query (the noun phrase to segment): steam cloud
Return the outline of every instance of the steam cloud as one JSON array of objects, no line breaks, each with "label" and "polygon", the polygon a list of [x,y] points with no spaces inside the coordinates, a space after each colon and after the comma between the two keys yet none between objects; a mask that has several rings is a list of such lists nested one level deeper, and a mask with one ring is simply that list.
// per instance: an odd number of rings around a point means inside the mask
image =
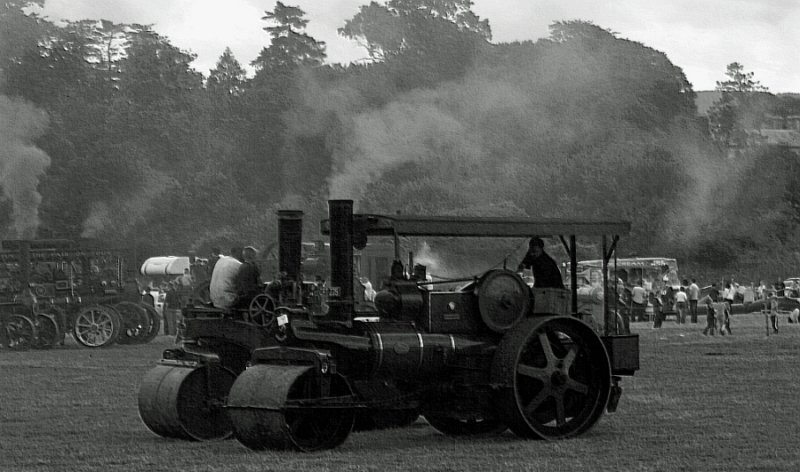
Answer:
[{"label": "steam cloud", "polygon": [[50,164],[50,157],[34,144],[37,138],[43,135],[49,125],[49,119],[46,113],[21,100],[0,95],[0,185],[4,199],[10,200],[12,205],[12,221],[7,225],[0,225],[0,230],[10,231],[13,236],[20,238],[33,238],[40,223],[38,209],[42,198],[37,189],[40,177]]},{"label": "steam cloud", "polygon": [[[398,180],[389,182],[403,201],[380,203],[393,208],[369,208],[386,212],[408,202],[409,193],[419,191],[421,203],[412,206],[417,211],[426,212],[424,199],[435,200],[431,208],[470,215],[593,218],[630,218],[645,223],[633,237],[658,235],[661,242],[684,243],[697,235],[698,221],[707,220],[713,206],[720,205],[714,191],[726,179],[716,159],[706,154],[696,139],[690,139],[678,123],[663,131],[651,132],[624,121],[624,110],[638,107],[637,96],[621,94],[612,108],[598,100],[596,89],[619,79],[619,74],[600,59],[590,67],[584,64],[585,57],[567,52],[544,57],[541,64],[505,64],[500,72],[478,65],[460,80],[441,83],[434,88],[413,90],[393,97],[392,101],[376,109],[356,90],[340,85],[320,85],[305,77],[303,102],[288,120],[288,140],[312,136],[323,137],[332,165],[327,181],[330,198],[362,199],[370,185],[378,182],[389,172],[417,162],[426,175],[416,175],[413,188]],[[642,156],[657,156],[651,150],[658,149],[657,160],[673,174],[662,178],[647,170]],[[457,187],[450,202],[444,180]],[[648,172],[649,181],[624,177]],[[673,198],[676,187],[687,198]],[[642,217],[642,205],[653,212]],[[670,178],[670,185],[653,182]],[[666,203],[648,206],[649,201]]]},{"label": "steam cloud", "polygon": [[175,184],[175,180],[171,177],[159,173],[148,167],[143,167],[141,177],[142,185],[135,193],[123,195],[117,195],[107,201],[99,201],[92,204],[89,216],[85,219],[81,236],[89,238],[99,236],[105,231],[112,229],[118,234],[125,234],[144,218],[146,211],[151,208],[155,200],[161,196],[166,189]]}]

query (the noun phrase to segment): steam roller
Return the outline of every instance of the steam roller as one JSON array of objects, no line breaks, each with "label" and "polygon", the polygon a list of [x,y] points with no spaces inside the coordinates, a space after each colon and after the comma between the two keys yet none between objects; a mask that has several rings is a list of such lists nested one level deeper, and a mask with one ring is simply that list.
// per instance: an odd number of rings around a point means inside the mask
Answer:
[{"label": "steam roller", "polygon": [[[426,268],[409,258],[408,267],[400,260],[400,237],[478,237],[519,238],[548,234],[560,237],[575,275],[577,234],[601,236],[605,262],[612,258],[618,235],[629,231],[630,223],[523,219],[354,214],[352,200],[333,200],[329,202],[329,218],[320,224],[321,233],[330,237],[330,284],[307,282],[301,272],[302,212],[282,210],[278,212],[279,278],[265,285],[263,295],[241,310],[199,306],[184,308],[185,334],[178,347],[166,350],[160,363],[146,375],[139,393],[140,416],[150,430],[164,437],[203,440],[233,437],[250,449],[317,451],[341,446],[362,418],[423,418],[438,432],[449,436],[472,437],[510,430],[522,438],[560,440],[582,436],[599,422],[604,413],[616,411],[622,392],[619,381],[639,369],[638,336],[612,332],[616,325],[606,309],[601,323],[590,325],[582,320],[590,315],[578,311],[576,280],[570,280],[572,289],[530,287],[513,270],[495,269],[449,281],[450,288],[440,290],[426,277]],[[364,249],[370,236],[394,238],[395,258],[374,300],[367,300],[356,282],[357,267],[354,249]]]},{"label": "steam roller", "polygon": [[235,437],[248,448],[256,450],[271,449],[293,449],[305,452],[334,448],[345,441],[354,425],[355,417],[353,392],[341,376],[333,375],[321,381],[313,366],[257,365],[241,374],[231,389],[226,409],[232,422]]},{"label": "steam roller", "polygon": [[235,375],[223,367],[211,363],[204,365],[194,364],[187,362],[177,363],[173,365],[159,365],[149,371],[142,380],[138,397],[140,418],[151,431],[162,437],[202,441],[229,438],[233,432],[230,422],[223,408],[227,394],[235,379]]}]

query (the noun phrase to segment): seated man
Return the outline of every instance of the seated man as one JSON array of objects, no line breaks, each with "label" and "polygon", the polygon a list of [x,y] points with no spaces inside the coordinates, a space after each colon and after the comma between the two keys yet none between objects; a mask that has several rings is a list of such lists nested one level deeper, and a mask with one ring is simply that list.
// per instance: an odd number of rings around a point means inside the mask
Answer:
[{"label": "seated man", "polygon": [[257,252],[254,247],[248,246],[243,249],[242,254],[244,261],[240,266],[236,275],[235,283],[237,298],[235,305],[242,308],[247,308],[254,297],[263,292],[263,286],[260,275],[260,270],[255,261]]},{"label": "seated man", "polygon": [[236,283],[236,277],[242,263],[235,258],[223,255],[218,260],[213,269],[209,287],[210,297],[213,305],[218,308],[225,309],[233,307],[236,301],[237,296]]}]

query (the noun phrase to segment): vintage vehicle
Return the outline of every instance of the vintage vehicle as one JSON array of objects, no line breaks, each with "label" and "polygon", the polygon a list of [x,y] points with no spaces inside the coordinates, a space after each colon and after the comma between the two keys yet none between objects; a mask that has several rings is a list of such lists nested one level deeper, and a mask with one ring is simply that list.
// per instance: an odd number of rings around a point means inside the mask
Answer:
[{"label": "vintage vehicle", "polygon": [[104,247],[92,240],[42,239],[38,240],[4,240],[0,252],[0,347],[26,348],[30,347],[43,348],[63,344],[65,333],[70,332],[78,343],[86,347],[102,347],[115,343],[138,343],[150,341],[157,333],[160,321],[152,306],[143,303],[134,278],[127,276],[125,251]]},{"label": "vintage vehicle", "polygon": [[[657,257],[631,257],[627,258],[616,258],[610,261],[608,266],[609,276],[612,280],[616,280],[618,296],[612,299],[612,309],[621,317],[627,316],[629,312],[631,287],[639,281],[643,281],[643,286],[647,291],[665,295],[669,292],[669,287],[674,291],[680,290],[681,282],[679,276],[677,260],[673,258]],[[603,260],[584,260],[577,263],[577,273],[579,300],[579,311],[598,313],[602,311],[599,301],[603,298],[602,272],[603,268]],[[674,303],[667,299],[662,308],[663,316],[676,315]],[[653,310],[652,304],[648,303],[646,319],[651,317]],[[567,278],[571,271],[569,267],[564,266]],[[569,287],[569,280],[565,283]]]},{"label": "vintage vehicle", "polygon": [[[201,440],[235,437],[249,449],[291,449],[311,451],[333,448],[345,441],[360,415],[369,412],[412,418],[420,414],[437,430],[452,436],[470,436],[511,430],[523,438],[565,439],[580,436],[595,425],[605,411],[614,412],[621,396],[620,377],[632,375],[639,367],[638,335],[615,334],[608,319],[592,328],[577,312],[577,292],[560,289],[532,289],[514,272],[501,268],[463,277],[457,290],[441,290],[426,277],[424,265],[401,263],[401,237],[526,238],[533,234],[560,236],[574,269],[577,235],[602,238],[605,262],[613,255],[619,236],[629,232],[630,223],[522,219],[391,216],[353,213],[353,201],[329,200],[329,219],[321,222],[321,232],[330,236],[330,284],[324,287],[304,280],[301,270],[302,212],[278,211],[280,280],[273,282],[246,307],[227,310],[206,306],[184,308],[185,332],[179,347],[164,351],[162,361],[143,378],[138,397],[139,414],[147,427],[160,436]],[[355,274],[353,249],[364,248],[370,238],[391,238],[396,256],[373,303],[363,299]],[[576,287],[576,270],[572,271],[572,287]]]}]

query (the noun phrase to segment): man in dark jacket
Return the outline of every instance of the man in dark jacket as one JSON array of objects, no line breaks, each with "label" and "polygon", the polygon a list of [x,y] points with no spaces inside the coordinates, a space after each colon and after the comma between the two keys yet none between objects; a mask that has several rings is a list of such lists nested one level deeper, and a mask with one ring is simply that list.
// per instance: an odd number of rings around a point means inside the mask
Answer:
[{"label": "man in dark jacket", "polygon": [[250,301],[263,290],[260,274],[260,270],[255,261],[256,257],[256,252],[255,248],[248,246],[243,249],[242,256],[244,260],[237,272],[235,285],[237,289],[237,305],[242,307],[249,306]]},{"label": "man in dark jacket", "polygon": [[532,271],[534,279],[534,288],[564,288],[562,277],[558,265],[544,250],[544,241],[536,236],[530,239],[528,251],[518,267],[519,273],[525,268],[530,267]]}]

